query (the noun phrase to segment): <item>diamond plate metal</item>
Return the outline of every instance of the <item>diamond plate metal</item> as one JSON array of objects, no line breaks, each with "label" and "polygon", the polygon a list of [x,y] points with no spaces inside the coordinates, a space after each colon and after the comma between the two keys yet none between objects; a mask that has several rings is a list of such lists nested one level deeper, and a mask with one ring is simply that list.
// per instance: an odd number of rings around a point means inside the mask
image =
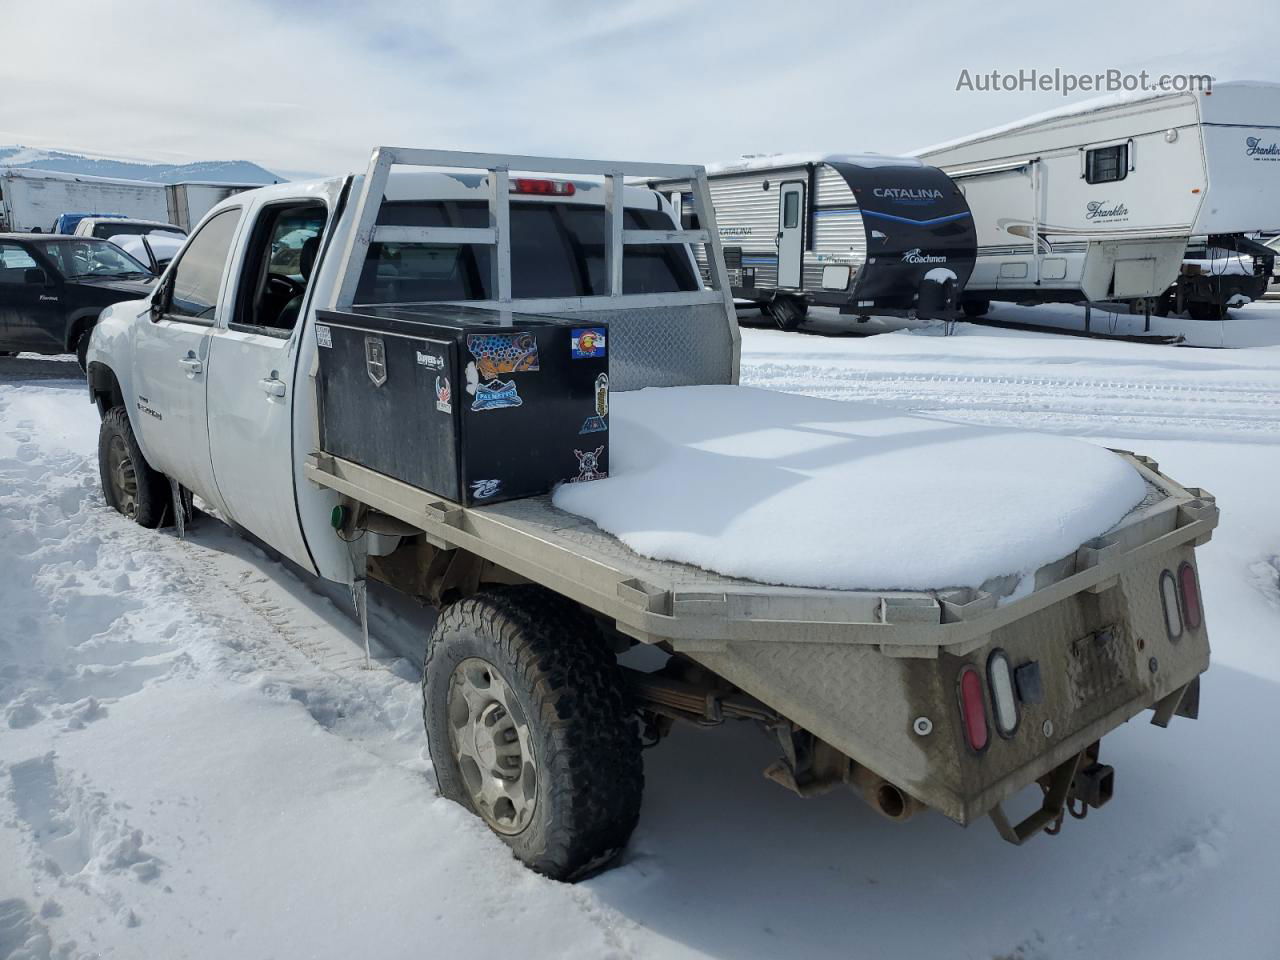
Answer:
[{"label": "diamond plate metal", "polygon": [[610,380],[612,389],[619,391],[634,390],[652,386],[658,387],[731,383],[733,347],[730,328],[725,319],[725,308],[717,304],[701,304],[694,306],[639,308],[629,307],[619,310],[587,311],[568,315],[577,323],[603,322],[609,324]]}]

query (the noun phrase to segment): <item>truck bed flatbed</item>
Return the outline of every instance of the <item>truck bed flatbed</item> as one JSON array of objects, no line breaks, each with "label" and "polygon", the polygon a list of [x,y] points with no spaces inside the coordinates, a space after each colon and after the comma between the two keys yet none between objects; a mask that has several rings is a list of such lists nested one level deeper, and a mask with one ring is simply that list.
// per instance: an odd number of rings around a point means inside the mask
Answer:
[{"label": "truck bed flatbed", "polygon": [[644,558],[590,521],[554,507],[548,495],[481,507],[464,507],[341,458],[315,453],[306,460],[306,477],[423,531],[436,547],[463,549],[567,596],[616,621],[620,630],[645,642],[668,641],[678,651],[713,651],[728,643],[759,643],[876,644],[887,655],[935,658],[941,648],[958,656],[981,644],[991,631],[1076,593],[1106,585],[1124,565],[1184,543],[1204,542],[1217,522],[1217,507],[1204,491],[1184,488],[1162,475],[1152,461],[1122,451],[1147,482],[1148,496],[1107,535],[1082,546],[1075,554],[1037,570],[1035,591],[1019,599],[1002,603],[996,594],[972,589],[920,591],[851,591],[781,586],[725,576],[682,563]]}]

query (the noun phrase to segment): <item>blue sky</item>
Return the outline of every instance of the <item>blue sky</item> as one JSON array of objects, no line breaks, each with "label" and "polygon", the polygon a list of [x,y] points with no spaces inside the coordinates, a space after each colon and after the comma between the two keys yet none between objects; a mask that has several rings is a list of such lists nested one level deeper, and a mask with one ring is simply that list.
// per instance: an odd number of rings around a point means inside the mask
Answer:
[{"label": "blue sky", "polygon": [[208,4],[104,0],[85,6],[0,0],[6,39],[0,67],[0,141],[166,160],[247,159],[284,171],[341,172],[362,167],[374,144],[697,162],[732,159],[742,154],[805,150],[901,152],[1067,103],[1057,93],[957,93],[959,71],[1043,69],[1210,73],[1220,79],[1280,80],[1271,33],[1259,17],[1269,6],[1220,8],[1178,0],[1057,5],[961,0],[902,2],[693,3],[652,0],[630,3],[535,0],[507,4],[472,1],[360,4],[327,0],[223,0]]}]

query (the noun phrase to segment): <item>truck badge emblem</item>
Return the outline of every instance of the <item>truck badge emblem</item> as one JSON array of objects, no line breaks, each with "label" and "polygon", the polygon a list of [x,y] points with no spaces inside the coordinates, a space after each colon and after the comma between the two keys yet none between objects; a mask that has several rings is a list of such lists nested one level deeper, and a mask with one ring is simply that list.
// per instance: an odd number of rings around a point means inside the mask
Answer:
[{"label": "truck badge emblem", "polygon": [[593,481],[607,477],[607,473],[599,469],[599,460],[605,450],[604,446],[599,446],[593,451],[584,452],[575,448],[574,452],[579,464],[579,474],[568,482],[574,483]]},{"label": "truck badge emblem", "polygon": [[385,344],[381,337],[370,335],[366,335],[365,340],[366,368],[370,379],[377,388],[383,386],[387,379],[387,372]]},{"label": "truck badge emblem", "polygon": [[470,409],[475,412],[479,412],[487,410],[521,406],[523,401],[519,395],[514,381],[501,381],[495,379],[486,384],[477,384],[475,392],[475,396]]},{"label": "truck badge emblem", "polygon": [[588,359],[606,356],[607,347],[606,332],[604,328],[583,328],[571,330],[571,356],[575,359]]},{"label": "truck badge emblem", "polygon": [[529,333],[510,334],[467,334],[467,348],[475,358],[480,377],[486,380],[494,380],[504,374],[539,371],[539,357],[536,339]]}]

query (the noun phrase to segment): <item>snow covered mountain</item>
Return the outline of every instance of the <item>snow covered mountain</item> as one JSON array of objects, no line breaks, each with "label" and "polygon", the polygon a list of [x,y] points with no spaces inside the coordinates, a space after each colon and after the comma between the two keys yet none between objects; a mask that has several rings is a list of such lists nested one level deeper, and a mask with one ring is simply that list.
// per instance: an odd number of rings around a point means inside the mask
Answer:
[{"label": "snow covered mountain", "polygon": [[182,164],[172,164],[94,155],[90,153],[15,146],[0,146],[0,167],[20,167],[83,175],[167,183],[202,181],[271,184],[285,179],[252,162],[240,160],[205,161]]}]

